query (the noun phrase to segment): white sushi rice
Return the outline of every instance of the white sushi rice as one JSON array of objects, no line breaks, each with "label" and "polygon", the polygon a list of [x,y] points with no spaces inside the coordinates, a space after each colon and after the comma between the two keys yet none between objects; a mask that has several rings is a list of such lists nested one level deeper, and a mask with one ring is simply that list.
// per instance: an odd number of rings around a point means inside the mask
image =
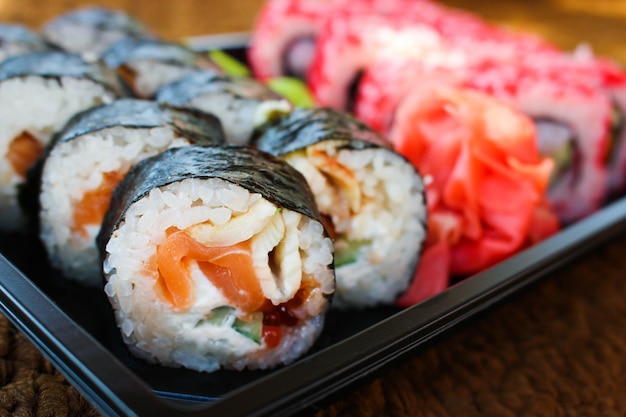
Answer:
[{"label": "white sushi rice", "polygon": [[[107,280],[105,290],[116,312],[116,319],[125,341],[136,355],[152,362],[210,372],[222,367],[236,369],[262,369],[292,362],[309,349],[321,331],[330,293],[334,292],[334,274],[332,269],[333,247],[321,224],[297,213],[274,206],[273,214],[265,220],[260,218],[255,207],[273,205],[259,195],[219,179],[187,179],[152,191],[128,209],[123,220],[107,244],[104,270]],[[254,259],[265,259],[267,264],[254,264],[257,275],[262,276],[277,261],[283,271],[292,271],[294,265],[299,265],[299,273],[283,275],[273,269],[271,273],[275,287],[273,291],[262,284],[264,296],[276,303],[287,300],[292,290],[279,295],[276,289],[299,288],[302,281],[316,280],[320,289],[313,292],[305,304],[293,313],[299,318],[297,326],[281,326],[282,339],[277,347],[268,348],[264,340],[258,343],[230,327],[240,313],[237,306],[224,322],[216,323],[207,319],[217,307],[229,306],[229,302],[193,262],[190,268],[194,298],[191,306],[183,311],[178,311],[158,295],[156,288],[159,274],[153,265],[158,245],[164,241],[167,229],[174,226],[181,230],[189,230],[197,225],[216,229],[217,234],[234,242],[247,240],[250,229],[236,227],[237,222],[251,224],[259,231],[252,236],[251,245]],[[275,240],[276,223],[283,228],[277,244]],[[281,257],[269,262],[268,257]]]},{"label": "white sushi rice", "polygon": [[25,44],[16,42],[6,42],[4,43],[0,43],[0,62],[4,61],[10,57],[21,55],[28,53],[33,52],[32,48]]},{"label": "white sushi rice", "polygon": [[133,60],[125,64],[135,75],[131,83],[131,87],[136,95],[141,98],[148,99],[152,98],[160,88],[169,83],[182,78],[198,69],[193,66],[189,66],[181,65],[149,59]]},{"label": "white sushi rice", "polygon": [[110,29],[101,29],[92,27],[83,23],[77,22],[64,21],[62,24],[47,25],[42,32],[45,37],[51,42],[69,52],[74,53],[82,54],[84,58],[89,59],[100,57],[111,45],[128,36],[126,32],[122,30]]},{"label": "white sushi rice", "polygon": [[240,96],[227,92],[200,94],[192,98],[188,104],[189,106],[215,115],[221,120],[228,143],[236,145],[244,145],[249,143],[256,128],[260,127],[278,114],[288,114],[291,110],[291,105],[286,99],[262,100]]},{"label": "white sushi rice", "polygon": [[86,227],[86,235],[80,233],[74,222],[74,208],[81,200],[86,192],[97,189],[101,186],[105,173],[118,173],[121,177],[138,161],[161,152],[169,148],[188,145],[189,140],[180,136],[169,127],[160,127],[136,129],[118,126],[97,131],[57,144],[50,153],[44,167],[41,188],[40,235],[53,265],[61,270],[65,277],[93,286],[102,286],[102,271],[99,253],[94,240],[100,229],[100,224]]},{"label": "white sushi rice", "polygon": [[314,194],[319,211],[331,217],[335,235],[334,239],[336,260],[342,252],[356,249],[355,261],[336,266],[337,288],[332,307],[345,308],[360,308],[393,303],[400,293],[406,290],[412,278],[426,234],[426,221],[427,211],[422,180],[411,164],[395,152],[382,148],[371,148],[363,150],[340,149],[335,154],[331,145],[324,147],[331,158],[353,173],[361,196],[360,208],[356,211],[349,206],[345,191],[339,189],[327,175],[321,172],[303,151],[289,154],[286,160],[305,176]]},{"label": "white sushi rice", "polygon": [[[58,130],[76,113],[96,105],[111,102],[115,96],[101,85],[89,80],[66,77],[51,79],[34,76],[8,79],[0,83],[0,155],[6,155],[13,139],[26,131],[45,146],[54,132]],[[0,231],[15,231],[23,228],[25,219],[17,200],[18,186],[26,181],[13,168],[7,159],[3,157],[0,161]]]}]

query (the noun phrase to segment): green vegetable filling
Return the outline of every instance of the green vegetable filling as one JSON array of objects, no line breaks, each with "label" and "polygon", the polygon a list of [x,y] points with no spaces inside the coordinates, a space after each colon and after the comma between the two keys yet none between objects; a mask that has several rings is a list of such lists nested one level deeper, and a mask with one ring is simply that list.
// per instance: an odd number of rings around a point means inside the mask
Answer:
[{"label": "green vegetable filling", "polygon": [[355,240],[353,241],[347,241],[341,242],[344,244],[337,245],[338,247],[335,252],[335,266],[338,267],[352,263],[353,263],[357,260],[359,251],[364,247],[371,245],[371,240]]},{"label": "green vegetable filling", "polygon": [[551,175],[550,180],[550,184],[553,184],[572,166],[574,158],[574,147],[571,141],[562,146],[558,149],[553,151],[549,156],[554,160],[555,166]]},{"label": "green vegetable filling", "polygon": [[228,54],[220,50],[213,50],[208,53],[209,57],[228,75],[236,77],[250,77],[251,73],[250,69],[240,61]]},{"label": "green vegetable filling", "polygon": [[[295,77],[281,76],[267,80],[266,85],[272,90],[291,102],[294,106],[304,108],[310,108],[314,106],[314,100],[312,94],[305,82]],[[245,64],[222,50],[212,50],[207,53],[211,60],[224,71],[225,74],[235,77],[252,77],[252,72]]]},{"label": "green vegetable filling", "polygon": [[261,344],[262,340],[263,314],[262,312],[257,312],[252,315],[251,321],[245,321],[238,318],[234,322],[232,327],[239,333],[252,340],[257,344]]},{"label": "green vegetable filling", "polygon": [[228,306],[222,306],[214,309],[205,319],[198,322],[198,326],[204,322],[217,326],[229,325],[236,331],[258,344],[262,344],[263,312],[256,312],[252,314],[249,320],[244,320],[236,317],[233,319],[235,309]]},{"label": "green vegetable filling", "polygon": [[217,326],[220,326],[228,323],[230,316],[234,312],[234,308],[226,306],[223,306],[213,309],[210,314],[206,318],[206,322],[210,323]]},{"label": "green vegetable filling", "polygon": [[539,117],[534,119],[537,134],[537,138],[539,150],[542,156],[548,157],[553,159],[555,165],[550,178],[550,186],[556,184],[563,175],[568,171],[572,169],[576,169],[576,159],[577,155],[575,131],[567,124],[548,118]]},{"label": "green vegetable filling", "polygon": [[282,76],[284,77],[277,77],[269,79],[266,83],[268,87],[288,100],[296,107],[305,108],[309,108],[313,107],[314,103],[313,97],[306,84],[302,80],[292,77]]}]

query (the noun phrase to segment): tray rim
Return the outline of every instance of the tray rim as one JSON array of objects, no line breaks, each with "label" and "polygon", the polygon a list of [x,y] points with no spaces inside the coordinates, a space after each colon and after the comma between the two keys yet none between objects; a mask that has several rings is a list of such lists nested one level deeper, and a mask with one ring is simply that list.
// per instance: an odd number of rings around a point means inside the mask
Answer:
[{"label": "tray rim", "polygon": [[626,230],[626,197],[623,197],[548,239],[484,271],[454,285],[443,292],[396,314],[350,337],[232,391],[219,400],[206,404],[166,400],[160,396],[115,356],[78,325],[28,278],[0,253],[0,310],[57,368],[101,413],[112,416],[166,416],[170,415],[207,416],[291,416],[315,405],[339,391],[352,386],[369,375],[417,352],[428,343],[479,313],[593,248]]},{"label": "tray rim", "polygon": [[[291,416],[326,400],[338,392],[351,387],[373,374],[420,350],[443,334],[572,260],[626,230],[626,197],[622,197],[555,235],[480,273],[461,281],[443,292],[411,307],[407,308],[356,334],[230,392],[215,402],[202,404],[167,399],[151,388],[64,312],[24,274],[0,253],[0,310],[94,406],[101,414],[109,416],[167,416],[171,415],[239,417],[250,416]],[[210,35],[186,38],[186,43],[194,49],[245,47],[251,38],[249,32]]]}]

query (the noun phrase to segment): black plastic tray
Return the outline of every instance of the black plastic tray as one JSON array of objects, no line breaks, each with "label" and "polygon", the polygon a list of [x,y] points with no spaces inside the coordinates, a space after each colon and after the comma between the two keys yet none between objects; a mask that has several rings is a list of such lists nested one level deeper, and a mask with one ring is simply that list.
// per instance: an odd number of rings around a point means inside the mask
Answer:
[{"label": "black plastic tray", "polygon": [[[593,215],[567,228],[557,235],[481,273],[464,280],[444,292],[410,308],[380,308],[361,311],[330,312],[321,338],[308,355],[291,365],[271,371],[221,371],[209,374],[150,365],[132,358],[121,341],[107,300],[102,292],[85,288],[61,279],[47,263],[44,251],[36,236],[0,235],[0,305],[0,309],[101,413],[108,416],[166,416],[177,415],[200,416],[286,416],[310,412],[336,394],[410,354],[415,354],[445,332],[588,250],[626,230],[626,197],[615,201]],[[243,53],[233,39],[246,39],[238,33],[233,37],[208,38],[208,42],[223,41],[235,55]],[[200,45],[207,46],[207,39],[202,39]]]}]

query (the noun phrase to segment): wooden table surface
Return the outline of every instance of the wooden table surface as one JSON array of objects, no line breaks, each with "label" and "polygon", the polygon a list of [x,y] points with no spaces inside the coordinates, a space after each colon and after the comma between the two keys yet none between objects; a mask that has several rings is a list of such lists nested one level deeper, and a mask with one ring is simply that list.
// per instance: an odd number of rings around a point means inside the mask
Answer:
[{"label": "wooden table surface", "polygon": [[[319,416],[583,416],[626,416],[626,242],[626,236],[622,235],[599,247],[478,317],[432,347],[347,393],[319,412]],[[449,4],[477,11],[490,20],[534,31],[569,50],[581,42],[588,42],[596,52],[626,63],[626,0],[512,0],[496,2],[477,2],[469,0],[447,0]],[[202,34],[251,30],[255,15],[262,5],[262,0],[176,0],[100,0],[98,4],[131,12],[167,40]],[[83,399],[67,386],[47,390],[41,375],[54,372],[45,361],[39,361],[17,388],[4,377],[15,370],[24,354],[17,358],[10,352],[27,342],[4,321],[0,322],[0,415],[82,415],[93,413]],[[0,0],[0,21],[22,23],[36,29],[53,17],[80,5],[94,4],[83,0],[21,1]],[[37,353],[27,349],[27,357]],[[55,374],[53,379],[58,383],[61,378]]]}]

